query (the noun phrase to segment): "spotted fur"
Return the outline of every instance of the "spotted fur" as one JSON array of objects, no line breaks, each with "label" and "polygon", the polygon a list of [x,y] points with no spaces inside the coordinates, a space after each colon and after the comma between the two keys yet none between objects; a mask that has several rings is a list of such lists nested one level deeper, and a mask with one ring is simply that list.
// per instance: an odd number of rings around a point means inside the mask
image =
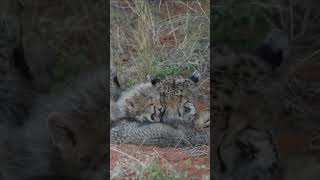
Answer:
[{"label": "spotted fur", "polygon": [[123,92],[117,101],[111,101],[111,107],[110,111],[111,117],[111,121],[116,121],[120,119],[125,117],[129,117],[141,122],[160,122],[161,115],[163,111],[160,101],[160,95],[151,82],[141,83]]},{"label": "spotted fur", "polygon": [[186,78],[179,76],[170,76],[162,80],[159,80],[155,86],[159,92],[161,96],[161,103],[165,111],[162,117],[162,122],[167,123],[174,125],[183,124],[196,129],[200,130],[209,129],[210,125],[210,105],[205,103],[205,105],[196,98],[196,94],[198,86],[198,81],[200,80],[200,76],[199,72],[195,71],[191,77]]}]

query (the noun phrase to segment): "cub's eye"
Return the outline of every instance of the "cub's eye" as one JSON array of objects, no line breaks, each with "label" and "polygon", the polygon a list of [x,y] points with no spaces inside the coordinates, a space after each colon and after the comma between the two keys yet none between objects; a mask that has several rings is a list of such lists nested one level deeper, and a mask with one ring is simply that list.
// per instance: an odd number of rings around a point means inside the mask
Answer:
[{"label": "cub's eye", "polygon": [[191,111],[192,110],[188,107],[184,107],[184,112],[187,113]]},{"label": "cub's eye", "polygon": [[164,107],[166,106],[162,106],[159,110],[160,112],[164,112],[166,108]]}]

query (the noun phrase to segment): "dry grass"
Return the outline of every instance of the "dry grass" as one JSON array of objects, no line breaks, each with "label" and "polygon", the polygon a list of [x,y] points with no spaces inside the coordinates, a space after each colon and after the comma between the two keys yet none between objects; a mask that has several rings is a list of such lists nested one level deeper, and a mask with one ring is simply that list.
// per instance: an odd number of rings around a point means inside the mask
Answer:
[{"label": "dry grass", "polygon": [[194,1],[190,2],[178,1],[161,1],[157,3],[152,1],[134,0],[128,1],[111,1],[111,62],[115,67],[122,81],[127,83],[128,86],[145,79],[146,75],[150,74],[162,77],[169,75],[190,75],[194,69],[198,69],[204,76],[208,75],[209,66],[209,1]]},{"label": "dry grass", "polygon": [[[182,180],[188,178],[188,172],[182,172],[178,171],[174,165],[161,155],[163,154],[154,149],[150,151],[142,150],[140,146],[136,146],[132,149],[128,151],[123,150],[116,145],[111,145],[110,149],[111,152],[120,154],[119,158],[110,170],[110,179],[124,179],[130,177],[130,179],[155,179]],[[176,151],[185,152],[191,156],[199,156],[208,155],[210,149],[206,146],[198,146],[200,147],[177,149],[170,149],[170,152]],[[183,162],[186,163],[190,163],[193,161],[184,159]]]}]

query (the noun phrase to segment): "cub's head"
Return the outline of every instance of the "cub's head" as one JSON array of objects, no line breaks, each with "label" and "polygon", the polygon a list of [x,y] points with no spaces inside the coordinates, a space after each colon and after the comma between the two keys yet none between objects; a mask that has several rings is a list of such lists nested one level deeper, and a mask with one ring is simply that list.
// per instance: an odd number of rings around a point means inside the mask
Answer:
[{"label": "cub's head", "polygon": [[139,84],[132,88],[129,92],[124,94],[125,98],[126,99],[124,99],[128,114],[129,117],[132,117],[139,121],[144,122],[144,121],[153,122],[160,122],[162,114],[164,109],[161,104],[160,99],[160,94],[156,88],[155,89],[155,85],[160,81],[156,78],[151,77],[147,83],[143,83]]},{"label": "cub's head", "polygon": [[193,102],[193,94],[198,84],[197,84],[200,78],[200,73],[196,70],[190,78],[186,78],[179,76],[171,76],[164,79],[155,85],[161,96],[161,104],[166,110],[163,117],[164,121],[167,119],[172,119],[181,118],[187,121],[195,115],[195,108]]}]

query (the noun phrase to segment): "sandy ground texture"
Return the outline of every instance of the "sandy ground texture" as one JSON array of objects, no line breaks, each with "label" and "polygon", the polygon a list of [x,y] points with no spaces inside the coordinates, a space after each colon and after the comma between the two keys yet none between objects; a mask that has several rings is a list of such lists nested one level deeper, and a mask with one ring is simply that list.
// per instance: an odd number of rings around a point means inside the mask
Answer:
[{"label": "sandy ground texture", "polygon": [[210,152],[209,146],[204,146],[193,148],[185,148],[181,149],[173,148],[162,148],[151,146],[142,146],[122,144],[123,145],[110,145],[110,173],[111,179],[164,179],[162,178],[171,179],[210,179],[210,160],[209,156]]}]

